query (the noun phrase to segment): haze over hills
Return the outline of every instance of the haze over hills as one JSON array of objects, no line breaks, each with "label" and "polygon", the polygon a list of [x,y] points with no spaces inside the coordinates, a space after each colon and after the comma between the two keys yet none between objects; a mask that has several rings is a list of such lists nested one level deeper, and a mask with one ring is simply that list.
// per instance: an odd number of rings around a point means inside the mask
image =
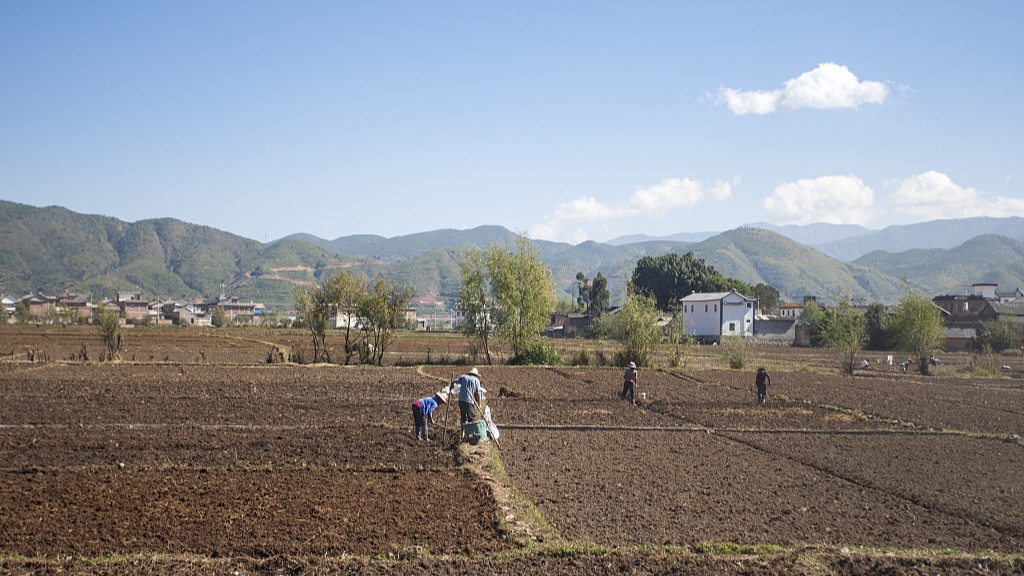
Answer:
[{"label": "haze over hills", "polygon": [[[1024,241],[1024,218],[1016,217],[995,218],[991,217],[973,217],[953,220],[938,220],[907,225],[893,225],[880,230],[871,230],[858,225],[818,223],[806,225],[791,225],[779,226],[763,222],[752,223],[744,226],[769,230],[775,232],[840,260],[851,262],[864,255],[877,250],[884,250],[897,253],[913,249],[928,248],[953,248],[977,236],[988,234],[1000,235]],[[640,235],[629,236],[613,239],[609,244],[620,245],[635,241],[673,240],[699,242],[718,234],[718,232],[690,233],[659,237]]]},{"label": "haze over hills", "polygon": [[[368,279],[380,275],[411,285],[422,302],[450,302],[459,286],[458,263],[466,250],[511,243],[517,235],[501,226],[484,226],[468,230],[441,230],[391,238],[368,235],[347,236],[328,241],[302,233],[265,244],[222,231],[169,218],[130,223],[104,216],[79,214],[59,207],[39,208],[0,200],[0,294],[19,296],[36,291],[54,295],[68,290],[92,293],[94,300],[114,296],[117,290],[139,292],[149,299],[209,299],[222,293],[284,309],[292,307],[292,286],[315,283],[341,266]],[[834,296],[864,297],[870,301],[895,302],[903,295],[903,277],[911,288],[928,295],[965,292],[974,282],[995,282],[1008,290],[1024,284],[1024,220],[1017,218],[986,218],[932,222],[871,232],[857,227],[780,227],[788,234],[841,244],[853,255],[887,237],[891,248],[898,248],[902,240],[920,244],[931,238],[934,243],[945,245],[968,230],[998,229],[1014,236],[985,233],[949,247],[938,246],[895,253],[874,251],[848,263],[761,225],[742,227],[692,242],[658,239],[616,245],[589,241],[577,245],[534,240],[543,261],[551,268],[561,297],[567,297],[579,271],[591,278],[599,272],[607,276],[614,295],[620,294],[639,257],[692,252],[722,273],[752,283],[767,282],[795,302],[810,294],[828,302]]]},{"label": "haze over hills", "polygon": [[954,248],[977,236],[991,234],[1004,236],[1017,240],[1024,241],[1024,218],[1018,217],[995,218],[989,217],[975,217],[955,220],[939,220],[907,225],[894,225],[873,233],[822,243],[812,244],[815,249],[845,261],[851,261],[876,250],[882,250],[895,253],[916,249],[943,248]]}]

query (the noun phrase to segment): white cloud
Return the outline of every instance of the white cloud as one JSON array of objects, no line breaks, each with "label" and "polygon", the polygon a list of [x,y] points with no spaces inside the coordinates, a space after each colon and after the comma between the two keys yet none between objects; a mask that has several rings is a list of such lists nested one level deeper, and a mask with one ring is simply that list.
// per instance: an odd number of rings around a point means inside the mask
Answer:
[{"label": "white cloud", "polygon": [[702,183],[688,179],[670,178],[656,185],[644,188],[637,188],[629,201],[630,213],[640,212],[653,217],[659,217],[664,216],[667,210],[681,206],[686,207],[694,206],[708,195],[717,201],[721,201],[731,196],[731,188],[728,183],[716,181],[706,186]]},{"label": "white cloud", "polygon": [[960,218],[983,216],[997,217],[1024,216],[1024,199],[999,197],[993,197],[982,194],[973,188],[965,188],[956,184],[945,174],[935,171],[929,171],[908,178],[887,183],[887,187],[894,188],[887,198],[887,205],[898,212],[915,216],[925,220]]},{"label": "white cloud", "polygon": [[692,207],[707,197],[719,203],[731,196],[732,188],[728,182],[714,181],[706,184],[686,178],[669,178],[656,185],[636,188],[631,196],[624,202],[603,203],[590,196],[584,196],[556,206],[552,213],[545,215],[544,221],[531,227],[530,236],[537,239],[567,241],[578,243],[589,239],[586,231],[579,227],[570,230],[576,222],[607,222],[641,217],[659,219],[665,217],[673,209],[681,207]]},{"label": "white cloud", "polygon": [[589,196],[584,196],[560,205],[556,207],[554,214],[556,220],[573,220],[596,221],[608,220],[614,217],[615,213],[615,209],[611,206],[604,204]]},{"label": "white cloud", "polygon": [[771,195],[764,200],[763,205],[765,210],[782,220],[784,224],[809,224],[819,222],[838,224],[866,224],[870,219],[874,195],[873,190],[856,177],[851,176],[826,176],[813,179],[804,179],[778,186]]},{"label": "white cloud", "polygon": [[832,63],[823,63],[813,70],[785,82],[781,89],[769,91],[744,91],[732,88],[720,88],[715,104],[725,104],[734,114],[741,115],[750,113],[762,115],[775,112],[781,108],[790,109],[813,108],[822,109],[845,108],[857,108],[862,104],[884,102],[890,90],[884,83],[873,81],[860,81],[847,67]]},{"label": "white cloud", "polygon": [[781,91],[768,92],[760,91],[742,91],[731,88],[721,88],[715,105],[724,104],[736,115],[742,115],[750,113],[761,115],[775,112],[781,99]]}]

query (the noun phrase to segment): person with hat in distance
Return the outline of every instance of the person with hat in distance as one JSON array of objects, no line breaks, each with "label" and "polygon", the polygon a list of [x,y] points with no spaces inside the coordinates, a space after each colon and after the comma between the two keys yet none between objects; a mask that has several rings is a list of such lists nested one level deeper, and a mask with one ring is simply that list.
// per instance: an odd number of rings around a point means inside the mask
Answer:
[{"label": "person with hat in distance", "polygon": [[625,371],[623,388],[619,398],[624,399],[628,396],[632,403],[636,406],[636,383],[638,376],[638,371],[636,363],[631,361]]},{"label": "person with hat in distance", "polygon": [[430,397],[422,398],[412,403],[412,411],[414,420],[416,439],[418,440],[429,441],[428,428],[428,423],[434,423],[432,416],[435,409],[441,404],[447,404],[448,396],[447,392],[441,391]]},{"label": "person with hat in distance", "polygon": [[477,410],[482,404],[482,391],[479,371],[474,367],[466,373],[460,376],[455,380],[455,384],[459,386],[459,394],[458,398],[460,413],[460,424],[463,425],[467,423],[477,421]]}]

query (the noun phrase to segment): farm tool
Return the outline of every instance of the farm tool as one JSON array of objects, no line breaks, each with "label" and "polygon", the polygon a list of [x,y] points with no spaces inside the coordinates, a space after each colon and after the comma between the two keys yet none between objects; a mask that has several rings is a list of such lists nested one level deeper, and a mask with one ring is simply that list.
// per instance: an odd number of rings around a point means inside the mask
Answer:
[{"label": "farm tool", "polygon": [[[446,440],[446,444],[450,444],[455,440],[450,434],[448,426],[448,416],[451,402],[449,401],[446,405],[445,409],[444,422],[443,427]],[[455,377],[454,371],[447,385],[447,391],[450,399],[454,385]]]}]

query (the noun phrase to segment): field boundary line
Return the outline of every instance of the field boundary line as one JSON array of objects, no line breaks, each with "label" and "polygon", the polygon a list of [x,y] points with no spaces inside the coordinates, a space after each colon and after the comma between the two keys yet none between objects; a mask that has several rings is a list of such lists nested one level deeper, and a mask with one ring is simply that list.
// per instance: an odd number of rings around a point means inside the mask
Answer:
[{"label": "field boundary line", "polygon": [[632,431],[705,433],[710,434],[726,433],[733,434],[794,434],[817,435],[890,435],[917,436],[959,436],[1005,440],[1008,436],[1001,434],[968,432],[952,430],[833,430],[787,429],[726,428],[654,426],[619,426],[520,424],[502,424],[501,429],[518,430],[586,431]]}]

